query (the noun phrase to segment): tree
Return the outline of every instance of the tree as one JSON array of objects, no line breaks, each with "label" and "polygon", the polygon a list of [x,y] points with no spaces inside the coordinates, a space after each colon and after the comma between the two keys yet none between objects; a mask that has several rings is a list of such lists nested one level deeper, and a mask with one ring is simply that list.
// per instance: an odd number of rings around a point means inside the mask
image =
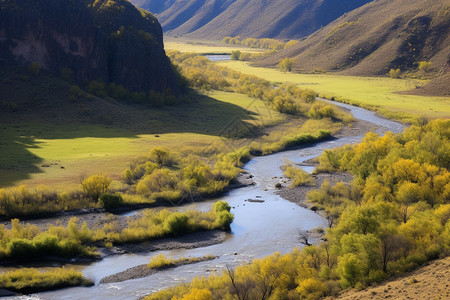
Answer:
[{"label": "tree", "polygon": [[107,192],[112,180],[107,176],[105,175],[93,175],[83,180],[82,179],[81,185],[83,190],[85,194],[89,196],[95,200],[98,200],[99,196],[102,194]]},{"label": "tree", "polygon": [[426,73],[430,72],[433,66],[432,67],[432,62],[425,61],[421,61],[418,63],[418,67],[419,71],[425,72]]},{"label": "tree", "polygon": [[239,60],[241,55],[241,51],[239,50],[233,50],[231,53],[231,59],[234,60]]},{"label": "tree", "polygon": [[401,70],[399,69],[391,69],[389,72],[389,76],[392,78],[399,78],[401,73]]},{"label": "tree", "polygon": [[286,58],[281,61],[280,62],[278,66],[283,70],[283,71],[288,72],[292,71],[292,68],[294,64],[294,60],[286,57]]},{"label": "tree", "polygon": [[33,76],[38,76],[40,73],[41,69],[41,65],[37,62],[33,62],[29,67],[29,70]]}]

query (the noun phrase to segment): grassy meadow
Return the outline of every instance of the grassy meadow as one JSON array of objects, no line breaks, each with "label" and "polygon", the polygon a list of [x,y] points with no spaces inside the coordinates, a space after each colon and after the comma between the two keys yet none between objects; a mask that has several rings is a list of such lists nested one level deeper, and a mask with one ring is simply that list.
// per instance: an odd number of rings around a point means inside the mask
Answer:
[{"label": "grassy meadow", "polygon": [[409,79],[393,79],[385,77],[363,77],[347,76],[327,74],[303,74],[287,73],[276,69],[253,67],[248,62],[234,61],[224,61],[219,64],[241,72],[254,75],[269,80],[279,82],[291,82],[305,88],[309,88],[313,89],[322,97],[361,106],[375,110],[388,117],[406,121],[408,122],[419,116],[424,116],[431,119],[450,116],[450,99],[447,97],[432,97],[408,95],[400,94],[396,92],[409,90],[426,83],[426,81]]},{"label": "grassy meadow", "polygon": [[198,41],[190,40],[175,38],[165,38],[164,46],[166,50],[176,50],[182,52],[190,52],[202,54],[231,54],[231,52],[237,50],[245,52],[253,53],[257,53],[264,52],[264,49],[257,49],[239,45],[228,45],[219,41]]},{"label": "grassy meadow", "polygon": [[[303,88],[309,88],[314,90],[322,97],[356,105],[375,110],[387,117],[409,122],[420,116],[424,116],[432,119],[450,116],[450,99],[446,97],[431,97],[400,94],[396,92],[406,91],[425,84],[426,80],[404,79],[395,79],[384,77],[362,77],[325,74],[300,74],[284,72],[277,69],[254,67],[247,62],[237,61],[220,61],[218,64],[246,74],[251,74],[273,82],[289,82],[294,83]],[[185,52],[206,53],[222,53],[224,49],[235,50],[238,48],[230,46],[224,46],[220,42],[205,44],[200,42],[187,44],[181,41],[174,43],[166,43],[165,50],[179,50]],[[244,51],[252,51],[250,47]]]},{"label": "grassy meadow", "polygon": [[48,185],[59,190],[76,189],[79,185],[81,176],[102,172],[117,180],[133,158],[157,146],[178,150],[182,147],[199,151],[213,144],[227,148],[234,141],[224,141],[221,135],[234,121],[245,125],[250,129],[281,122],[287,118],[269,108],[260,100],[256,100],[245,95],[232,93],[214,91],[208,93],[207,97],[194,102],[161,109],[151,109],[145,112],[148,119],[145,124],[139,124],[146,129],[109,126],[90,124],[55,126],[51,124],[34,123],[3,124],[0,128],[0,148],[2,155],[0,159],[0,187],[4,187],[23,184],[30,186]]}]

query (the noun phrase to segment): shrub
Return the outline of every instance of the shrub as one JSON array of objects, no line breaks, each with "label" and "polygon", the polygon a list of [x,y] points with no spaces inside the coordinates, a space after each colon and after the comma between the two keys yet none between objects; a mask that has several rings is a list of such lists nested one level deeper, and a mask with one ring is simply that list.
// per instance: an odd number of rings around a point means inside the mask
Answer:
[{"label": "shrub", "polygon": [[294,60],[286,57],[285,59],[281,60],[278,66],[279,66],[279,68],[286,72],[288,72],[292,71],[292,67],[294,66]]},{"label": "shrub", "polygon": [[223,201],[219,201],[215,203],[214,203],[213,207],[213,211],[216,213],[221,213],[219,212],[225,211],[229,212],[231,209],[230,205],[227,202]]},{"label": "shrub", "polygon": [[83,277],[81,272],[79,272],[73,269],[62,268],[56,268],[42,273],[40,270],[31,268],[23,268],[10,271],[0,274],[0,288],[22,293],[32,293],[59,288],[75,286],[85,286],[92,285],[93,282]]},{"label": "shrub", "polygon": [[389,72],[389,76],[392,78],[399,78],[401,73],[401,70],[399,69],[391,69]]},{"label": "shrub", "polygon": [[165,267],[174,266],[175,264],[175,260],[174,262],[173,258],[168,258],[164,255],[162,254],[158,254],[160,255],[153,256],[151,260],[147,265],[148,268],[156,269]]},{"label": "shrub", "polygon": [[94,80],[90,82],[88,86],[88,92],[99,97],[103,98],[107,96],[107,94],[105,90],[105,83],[101,81],[98,81]]},{"label": "shrub", "polygon": [[30,73],[34,76],[38,76],[40,73],[42,67],[41,66],[38,62],[34,62],[29,65],[29,69]]},{"label": "shrub", "polygon": [[291,165],[285,165],[285,170],[284,174],[292,180],[291,183],[291,187],[296,187],[304,185],[309,185],[314,184],[314,180],[310,174],[305,171],[301,168],[297,168]]},{"label": "shrub", "polygon": [[231,59],[234,60],[238,60],[240,59],[241,51],[239,50],[233,50],[231,53]]},{"label": "shrub", "polygon": [[107,210],[115,209],[116,208],[123,204],[123,199],[121,195],[119,194],[102,193],[99,198],[104,208]]},{"label": "shrub", "polygon": [[167,232],[173,235],[180,235],[182,234],[190,231],[189,224],[188,225],[189,218],[187,214],[179,212],[175,212],[170,215],[164,222],[164,227]]},{"label": "shrub", "polygon": [[94,199],[94,200],[98,200],[99,196],[102,194],[107,192],[112,180],[107,176],[105,175],[93,175],[83,180],[81,184],[83,190],[86,195]]},{"label": "shrub", "polygon": [[315,119],[330,118],[335,117],[335,113],[334,109],[331,106],[320,103],[316,103],[311,106],[311,107],[307,114],[310,118]]},{"label": "shrub", "polygon": [[418,63],[418,67],[419,71],[426,72],[426,73],[431,71],[433,67],[432,64],[432,62],[425,61],[421,61]]}]

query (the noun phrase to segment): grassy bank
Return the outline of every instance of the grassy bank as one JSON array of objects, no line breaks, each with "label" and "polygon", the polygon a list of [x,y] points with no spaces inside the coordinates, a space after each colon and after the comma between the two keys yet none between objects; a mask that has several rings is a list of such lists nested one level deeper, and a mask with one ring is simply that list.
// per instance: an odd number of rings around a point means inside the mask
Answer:
[{"label": "grassy bank", "polygon": [[327,74],[300,74],[288,73],[275,69],[252,67],[249,63],[238,61],[225,61],[218,64],[246,74],[251,74],[269,80],[280,82],[292,82],[303,88],[309,88],[313,89],[322,97],[352,104],[375,110],[387,117],[409,122],[420,116],[424,116],[432,119],[437,118],[450,116],[450,99],[447,97],[433,97],[404,95],[398,94],[395,92],[409,90],[426,83],[426,81],[422,81],[406,79],[394,79],[382,77],[362,77],[346,76]]},{"label": "grassy bank", "polygon": [[11,221],[11,229],[7,229],[4,225],[0,225],[0,258],[3,262],[10,261],[23,262],[21,261],[31,262],[56,257],[67,259],[85,257],[92,258],[97,257],[96,246],[109,247],[116,245],[131,243],[139,243],[171,236],[178,236],[198,231],[219,230],[229,230],[234,217],[230,212],[230,207],[226,202],[217,201],[209,212],[201,212],[193,210],[182,212],[163,210],[158,211],[152,210],[145,210],[140,217],[135,219],[129,219],[125,227],[117,221],[106,222],[100,228],[89,228],[84,221],[81,225],[75,217],[71,218],[67,226],[57,225],[50,225],[44,230],[28,223],[22,225],[17,218]]},{"label": "grassy bank", "polygon": [[92,281],[83,277],[81,272],[76,271],[72,269],[61,268],[57,268],[42,272],[36,269],[23,268],[25,269],[9,271],[0,274],[0,289],[4,289],[20,293],[28,294],[68,287],[81,286],[87,286],[94,285]]},{"label": "grassy bank", "polygon": [[326,296],[335,297],[344,289],[353,288],[360,290],[372,284],[415,269],[431,260],[448,256],[450,252],[450,196],[448,148],[449,120],[435,120],[427,124],[409,127],[402,135],[387,134],[381,137],[374,133],[368,133],[362,143],[325,151],[319,158],[319,170],[330,171],[346,171],[352,173],[354,179],[349,185],[342,182],[331,185],[325,181],[320,189],[311,191],[308,195],[308,200],[322,210],[328,221],[329,227],[320,243],[283,255],[276,253],[261,259],[255,259],[250,265],[240,266],[233,270],[228,268],[220,274],[194,279],[191,283],[161,291],[144,299],[165,299],[194,297],[200,294],[207,299],[245,298],[266,299],[319,299]]}]

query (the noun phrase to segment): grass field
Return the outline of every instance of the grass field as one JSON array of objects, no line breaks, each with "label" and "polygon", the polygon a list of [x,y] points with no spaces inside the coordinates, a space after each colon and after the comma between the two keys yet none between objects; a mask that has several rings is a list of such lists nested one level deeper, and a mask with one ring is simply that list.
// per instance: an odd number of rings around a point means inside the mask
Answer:
[{"label": "grass field", "polygon": [[276,82],[291,82],[303,87],[314,89],[320,96],[330,99],[334,97],[336,100],[373,109],[388,117],[403,120],[408,122],[419,116],[425,116],[429,118],[450,117],[450,97],[433,97],[406,95],[399,94],[395,92],[409,90],[426,83],[425,81],[398,79],[394,79],[382,77],[363,77],[345,76],[326,74],[302,74],[286,73],[275,69],[254,67],[245,62],[237,61],[221,61],[219,64],[244,73],[251,74]]},{"label": "grass field", "polygon": [[244,52],[255,53],[267,51],[263,49],[256,49],[243,46],[235,45],[237,46],[228,45],[219,41],[195,41],[182,39],[170,38],[165,38],[164,46],[166,50],[177,50],[181,52],[190,52],[204,54],[231,54],[231,51],[238,50]]},{"label": "grass field", "polygon": [[282,121],[286,118],[265,106],[263,102],[240,94],[214,92],[196,102],[158,109],[148,109],[145,116],[148,122],[141,125],[141,129],[96,124],[56,126],[52,124],[32,123],[0,124],[0,153],[0,187],[4,187],[23,184],[30,186],[47,185],[60,190],[74,189],[79,186],[81,176],[102,173],[108,174],[117,180],[133,158],[146,152],[157,145],[178,151],[183,147],[200,151],[212,144],[222,147],[233,146],[222,137],[230,128],[240,124],[249,130]]}]

